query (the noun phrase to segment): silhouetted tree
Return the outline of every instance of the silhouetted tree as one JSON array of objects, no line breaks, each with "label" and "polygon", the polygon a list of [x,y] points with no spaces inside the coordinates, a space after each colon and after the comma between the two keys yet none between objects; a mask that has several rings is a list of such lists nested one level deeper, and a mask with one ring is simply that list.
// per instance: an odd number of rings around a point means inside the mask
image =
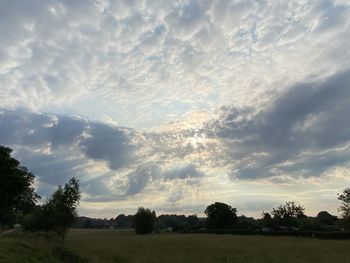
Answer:
[{"label": "silhouetted tree", "polygon": [[305,217],[297,220],[298,224],[300,230],[305,231],[318,231],[322,230],[322,224],[315,218],[309,217]]},{"label": "silhouetted tree", "polygon": [[319,212],[316,218],[321,224],[331,226],[329,225],[334,225],[338,218],[336,216],[332,215],[326,211],[322,211],[320,212]]},{"label": "silhouetted tree", "polygon": [[230,228],[234,227],[237,221],[237,209],[230,206],[224,203],[216,202],[215,203],[210,205],[206,208],[205,213],[207,216],[206,222],[206,226],[208,229],[225,228]]},{"label": "silhouetted tree", "polygon": [[2,225],[14,223],[16,219],[29,212],[35,207],[35,202],[39,197],[32,186],[34,179],[34,175],[28,171],[24,166],[20,166],[20,162],[11,156],[12,149],[0,145],[0,227]]},{"label": "silhouetted tree", "polygon": [[134,224],[136,233],[139,234],[148,234],[153,232],[155,223],[156,217],[155,211],[151,211],[150,209],[146,209],[142,207],[140,207],[135,215]]},{"label": "silhouetted tree", "polygon": [[188,224],[188,220],[185,215],[178,215],[174,214],[168,215],[169,214],[164,214],[157,217],[156,222],[157,228],[161,229],[166,228],[171,228],[175,231],[183,230]]},{"label": "silhouetted tree", "polygon": [[115,219],[115,227],[118,228],[133,228],[134,226],[134,215],[129,215],[119,214]]},{"label": "silhouetted tree", "polygon": [[304,207],[300,205],[297,205],[295,202],[291,201],[281,205],[276,208],[273,208],[272,212],[271,213],[274,217],[274,218],[277,222],[279,224],[286,226],[295,226],[298,224],[297,223],[296,219],[303,218],[305,217],[304,212]]},{"label": "silhouetted tree", "polygon": [[187,221],[188,225],[190,228],[194,228],[198,226],[199,222],[199,220],[196,214],[192,215],[190,215],[187,217]]},{"label": "silhouetted tree", "polygon": [[343,218],[340,222],[341,227],[343,228],[350,229],[350,188],[347,188],[343,190],[343,193],[338,195],[338,200],[342,201],[341,202],[341,204],[338,210],[340,211]]},{"label": "silhouetted tree", "polygon": [[339,208],[339,210],[342,214],[343,218],[350,219],[350,188],[347,188],[343,190],[343,193],[338,196],[338,200],[342,201],[341,202],[341,206]]},{"label": "silhouetted tree", "polygon": [[275,221],[272,217],[270,213],[266,212],[262,212],[262,223],[264,227],[268,227],[273,229],[277,229],[277,225]]},{"label": "silhouetted tree", "polygon": [[239,216],[237,221],[237,225],[239,228],[252,229],[256,228],[257,227],[257,223],[256,221],[253,217],[249,217],[242,215],[240,216]]}]

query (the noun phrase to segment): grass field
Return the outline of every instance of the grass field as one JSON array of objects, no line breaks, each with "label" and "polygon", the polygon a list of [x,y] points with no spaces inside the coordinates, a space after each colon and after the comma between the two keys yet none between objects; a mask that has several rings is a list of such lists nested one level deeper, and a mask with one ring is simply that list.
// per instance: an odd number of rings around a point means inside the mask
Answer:
[{"label": "grass field", "polygon": [[[209,262],[240,262],[248,263],[267,262],[300,263],[313,262],[317,263],[328,262],[350,262],[350,240],[321,240],[305,238],[283,237],[249,236],[202,234],[159,234],[139,236],[130,231],[112,230],[71,230],[67,235],[66,245],[70,250],[93,263],[126,262]],[[35,240],[20,234],[0,235],[0,262],[32,262],[45,262],[54,263],[59,261],[50,254],[49,244],[42,240]]]},{"label": "grass field", "polygon": [[330,240],[319,240],[304,238],[282,237],[248,236],[226,235],[196,234],[161,234],[138,236],[129,231],[107,230],[72,230],[69,234],[67,243],[71,249],[80,255],[87,257],[93,262],[204,262],[240,262],[244,263],[257,262],[277,262],[294,263],[313,262],[317,263],[326,262],[350,262],[350,241]]}]

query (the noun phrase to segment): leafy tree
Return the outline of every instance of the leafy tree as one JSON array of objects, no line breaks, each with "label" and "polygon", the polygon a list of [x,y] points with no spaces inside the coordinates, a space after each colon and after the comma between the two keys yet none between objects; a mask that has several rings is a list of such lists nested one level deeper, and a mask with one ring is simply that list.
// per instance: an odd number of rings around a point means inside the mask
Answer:
[{"label": "leafy tree", "polygon": [[21,166],[19,161],[12,157],[11,156],[12,149],[0,145],[0,225],[10,224],[23,215],[31,211],[35,206],[35,202],[39,197],[32,186],[34,179],[34,175],[28,171],[25,167]]},{"label": "leafy tree", "polygon": [[350,220],[350,188],[347,188],[343,190],[343,193],[338,196],[338,200],[342,201],[341,202],[341,205],[338,210],[342,213],[343,218],[348,219]]},{"label": "leafy tree", "polygon": [[80,199],[79,182],[77,179],[73,178],[63,187],[59,186],[58,188],[52,195],[41,207],[37,207],[34,212],[30,214],[25,218],[23,226],[25,230],[34,231],[51,231],[57,233],[63,240],[65,236],[67,229],[74,223],[77,212],[77,208]]},{"label": "leafy tree", "polygon": [[150,209],[146,209],[142,207],[140,207],[135,215],[134,223],[135,227],[135,230],[137,234],[148,234],[153,232],[154,230],[155,223],[156,217],[155,211],[151,211]]},{"label": "leafy tree", "polygon": [[63,188],[60,185],[58,188],[52,195],[50,199],[42,206],[43,213],[47,218],[46,230],[53,231],[62,236],[64,236],[67,230],[74,222],[75,218],[77,214],[77,207],[79,203],[80,197],[79,185],[79,181],[73,177]]},{"label": "leafy tree", "polygon": [[210,205],[206,208],[205,213],[207,216],[206,223],[206,227],[209,229],[226,228],[230,228],[234,227],[237,221],[237,209],[230,206],[224,203],[216,202],[215,203]]},{"label": "leafy tree", "polygon": [[322,211],[320,212],[319,212],[316,218],[321,224],[330,226],[333,225],[334,225],[338,218],[336,216],[332,215],[326,211]]},{"label": "leafy tree", "polygon": [[276,208],[273,208],[272,212],[271,213],[274,217],[274,218],[277,222],[279,224],[286,226],[296,226],[297,224],[297,220],[295,219],[303,218],[305,217],[304,212],[304,207],[300,205],[297,205],[295,202],[291,201],[281,205]]}]

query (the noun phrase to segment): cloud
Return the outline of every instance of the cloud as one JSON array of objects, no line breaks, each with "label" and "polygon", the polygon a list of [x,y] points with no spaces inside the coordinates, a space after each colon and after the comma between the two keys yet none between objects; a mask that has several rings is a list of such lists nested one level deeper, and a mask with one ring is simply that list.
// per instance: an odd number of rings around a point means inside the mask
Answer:
[{"label": "cloud", "polygon": [[109,166],[112,170],[116,170],[124,167],[130,164],[130,162],[135,161],[136,157],[133,156],[136,146],[133,146],[131,143],[132,134],[126,129],[116,127],[112,127],[108,125],[100,123],[92,123],[88,128],[86,138],[80,141],[79,145],[82,149],[86,156],[93,159],[107,161]]},{"label": "cloud", "polygon": [[127,173],[128,182],[128,186],[125,194],[126,196],[133,195],[134,195],[142,191],[148,184],[152,179],[155,180],[158,176],[160,172],[160,168],[157,166],[153,164],[146,164],[139,167],[134,171],[128,174]]},{"label": "cloud", "polygon": [[[39,184],[54,185],[62,184],[74,176],[78,177],[89,192],[94,194],[108,188],[104,182],[92,178],[100,177],[101,180],[106,179],[106,171],[111,170],[127,169],[130,165],[134,165],[137,161],[136,152],[136,148],[131,142],[136,135],[129,129],[113,126],[99,122],[94,122],[82,119],[78,117],[71,117],[37,112],[33,112],[23,109],[0,109],[0,144],[9,146],[15,149],[15,154],[28,169],[38,176]],[[104,167],[105,163],[109,167]],[[49,194],[44,191],[44,195]]]},{"label": "cloud", "polygon": [[350,95],[349,89],[350,83],[349,71],[345,71],[316,82],[308,82],[296,84],[276,97],[273,101],[262,110],[250,109],[223,108],[221,117],[211,123],[208,127],[208,135],[217,136],[230,145],[226,149],[227,158],[231,158],[236,161],[232,168],[234,176],[243,179],[252,179],[272,176],[285,173],[296,173],[308,176],[319,176],[329,168],[345,162],[348,158],[347,146],[350,139],[350,133],[349,119],[347,113],[350,109],[350,105],[347,99]]},{"label": "cloud", "polygon": [[190,178],[196,178],[204,176],[204,173],[200,171],[199,172],[194,164],[184,164],[184,165],[173,167],[163,172],[163,176],[165,180],[185,179]]},{"label": "cloud", "polygon": [[0,96],[8,99],[1,101],[0,107],[10,108],[24,106],[33,110],[66,115],[76,114],[98,120],[107,114],[123,126],[138,128],[151,128],[163,123],[179,119],[194,109],[213,111],[219,105],[255,106],[257,100],[261,100],[266,91],[283,83],[289,84],[313,75],[322,76],[348,67],[349,55],[346,51],[349,40],[349,7],[344,1],[331,1],[311,2],[291,1],[287,3],[271,1],[181,1],[177,2],[151,1],[97,1],[73,2],[64,0],[52,2],[31,1],[29,5],[21,1],[2,1],[0,8],[2,12],[0,37],[4,40],[0,45]]}]

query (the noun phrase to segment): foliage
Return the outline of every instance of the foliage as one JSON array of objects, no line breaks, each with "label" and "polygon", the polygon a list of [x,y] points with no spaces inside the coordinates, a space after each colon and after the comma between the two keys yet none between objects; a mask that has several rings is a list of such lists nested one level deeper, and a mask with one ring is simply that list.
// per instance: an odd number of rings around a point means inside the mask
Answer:
[{"label": "foliage", "polygon": [[338,219],[337,217],[332,215],[326,211],[322,211],[320,212],[319,212],[316,218],[321,224],[329,226],[334,225],[335,223]]},{"label": "foliage", "polygon": [[349,220],[350,222],[350,188],[347,188],[343,190],[343,193],[338,196],[338,200],[342,201],[341,202],[341,206],[339,208],[339,210],[342,214],[343,218]]},{"label": "foliage", "polygon": [[20,166],[20,162],[11,156],[12,149],[0,145],[0,225],[15,223],[15,221],[23,215],[31,211],[34,206],[36,201],[39,197],[32,186],[34,179],[34,175],[28,171],[24,166]]},{"label": "foliage", "polygon": [[206,222],[206,226],[208,229],[225,228],[231,228],[235,226],[237,221],[237,209],[230,206],[224,203],[216,202],[215,203],[210,205],[206,208],[205,213],[207,216]]},{"label": "foliage", "polygon": [[135,215],[134,222],[135,230],[137,234],[148,234],[153,232],[154,230],[155,223],[156,217],[155,211],[151,211],[150,209],[146,209],[142,207],[140,207]]},{"label": "foliage", "polygon": [[187,218],[187,224],[189,228],[195,228],[199,226],[199,220],[196,214],[192,215],[189,215]]},{"label": "foliage", "polygon": [[322,225],[317,219],[309,217],[304,217],[306,218],[300,218],[298,221],[299,229],[302,231],[318,231],[322,230]]},{"label": "foliage", "polygon": [[134,226],[134,215],[129,215],[119,214],[115,219],[115,226],[118,228],[133,228]]},{"label": "foliage", "polygon": [[23,224],[24,229],[30,231],[52,231],[56,233],[63,238],[67,230],[74,222],[77,214],[76,210],[79,203],[80,196],[79,185],[79,181],[73,177],[63,188],[60,185],[58,188],[52,195],[41,207],[37,207],[34,211],[25,218]]},{"label": "foliage", "polygon": [[304,207],[300,205],[297,205],[295,202],[291,201],[281,205],[276,208],[273,208],[272,212],[271,213],[278,224],[285,226],[296,226],[297,224],[297,219],[299,219],[305,217],[304,212]]},{"label": "foliage", "polygon": [[257,223],[255,219],[251,217],[247,217],[243,215],[241,216],[239,216],[237,221],[237,225],[239,228],[250,229],[255,229],[257,227]]},{"label": "foliage", "polygon": [[275,230],[276,228],[277,230],[278,226],[275,221],[272,217],[270,213],[266,212],[262,212],[262,225],[265,227],[267,227]]},{"label": "foliage", "polygon": [[156,224],[158,229],[171,228],[175,231],[183,229],[187,226],[188,219],[187,218],[185,215],[178,215],[174,214],[170,215],[166,214],[165,215],[161,215],[157,217]]}]

